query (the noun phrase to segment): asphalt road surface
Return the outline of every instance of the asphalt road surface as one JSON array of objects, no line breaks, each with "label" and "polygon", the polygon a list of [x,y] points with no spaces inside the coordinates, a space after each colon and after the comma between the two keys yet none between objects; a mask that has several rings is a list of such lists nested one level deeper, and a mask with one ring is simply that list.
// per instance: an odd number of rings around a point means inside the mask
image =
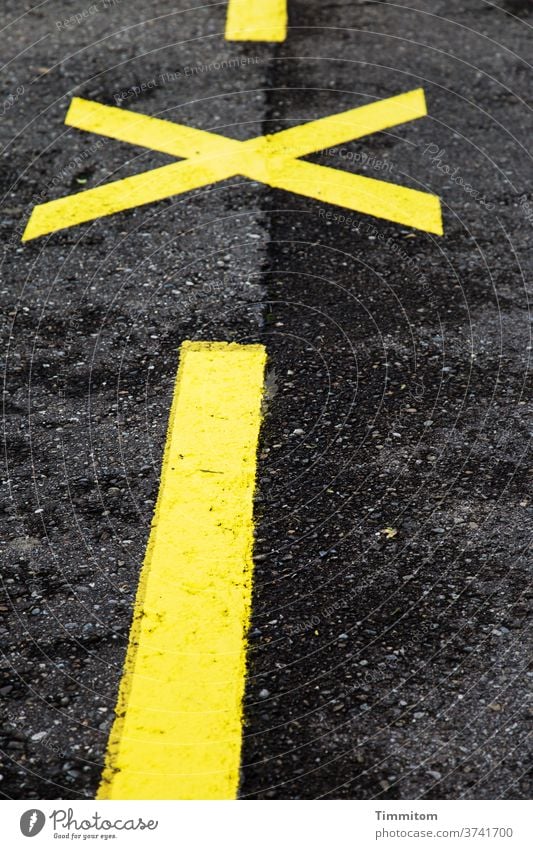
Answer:
[{"label": "asphalt road surface", "polygon": [[[290,0],[290,31],[283,44],[225,42],[226,4],[179,0],[23,3],[5,0],[2,6],[1,209],[5,446],[2,537],[0,794],[5,798],[93,798],[99,781],[127,642],[133,601],[155,501],[179,345],[186,339],[265,343],[269,356],[266,408],[259,452],[254,598],[246,694],[241,799],[465,799],[528,798],[528,649],[530,498],[527,481],[529,318],[527,289],[533,264],[531,118],[533,4],[527,0],[411,0],[407,5],[366,0]],[[21,235],[34,205],[172,161],[170,157],[63,126],[73,95],[245,140],[421,87],[425,90],[429,116],[307,158],[311,161],[435,193],[443,200],[444,236],[433,235],[237,178],[21,244]]]}]

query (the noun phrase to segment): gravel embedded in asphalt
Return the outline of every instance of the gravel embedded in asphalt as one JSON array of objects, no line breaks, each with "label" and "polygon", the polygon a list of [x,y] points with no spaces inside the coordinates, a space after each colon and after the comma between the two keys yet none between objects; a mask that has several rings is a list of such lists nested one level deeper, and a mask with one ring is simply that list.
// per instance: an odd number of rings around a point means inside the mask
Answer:
[{"label": "gravel embedded in asphalt", "polygon": [[[222,37],[226,8],[157,1],[118,3],[66,27],[64,3],[50,2],[20,14],[20,4],[6,0],[2,15],[11,37],[6,41],[2,90],[12,93],[0,121],[2,277],[5,366],[5,487],[2,542],[0,792],[4,798],[93,798],[98,784],[128,636],[133,601],[154,505],[179,345],[185,339],[263,341],[270,354],[258,474],[255,584],[245,713],[241,798],[467,799],[527,798],[528,659],[530,498],[527,482],[530,328],[527,289],[533,259],[530,136],[530,3],[471,0],[413,2],[410,9],[381,2],[291,2],[290,38],[281,45],[227,44]],[[246,139],[420,87],[426,92],[429,117],[308,157],[310,161],[436,193],[443,199],[445,234],[441,238],[237,179],[23,244],[19,240],[35,198],[52,199],[172,161],[166,156],[64,127],[64,116],[73,95]]]}]

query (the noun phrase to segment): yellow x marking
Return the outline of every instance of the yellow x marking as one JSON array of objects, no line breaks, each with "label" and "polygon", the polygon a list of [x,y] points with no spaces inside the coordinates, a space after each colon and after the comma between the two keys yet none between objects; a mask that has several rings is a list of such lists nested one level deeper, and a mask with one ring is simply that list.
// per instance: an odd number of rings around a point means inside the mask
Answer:
[{"label": "yellow x marking", "polygon": [[440,200],[437,196],[379,180],[303,161],[299,158],[427,115],[423,89],[415,90],[269,135],[242,142],[210,132],[77,98],[73,99],[65,120],[66,125],[186,159],[37,206],[33,210],[23,235],[24,241],[209,185],[239,175],[261,182],[270,186],[358,212],[441,235],[443,231]]}]

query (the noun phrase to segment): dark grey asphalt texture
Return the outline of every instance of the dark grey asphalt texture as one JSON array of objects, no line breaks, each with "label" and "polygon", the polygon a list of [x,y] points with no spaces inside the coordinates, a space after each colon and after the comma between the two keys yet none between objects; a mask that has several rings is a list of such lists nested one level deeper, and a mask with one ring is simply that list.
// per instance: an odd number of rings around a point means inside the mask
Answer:
[{"label": "dark grey asphalt texture", "polygon": [[[3,0],[2,11],[0,218],[4,372],[2,544],[0,793],[3,798],[93,798],[98,783],[128,636],[131,610],[153,509],[179,346],[184,339],[263,341],[269,348],[268,400],[260,447],[254,609],[251,628],[241,798],[464,799],[527,798],[531,574],[527,567],[532,514],[527,480],[530,325],[527,291],[533,267],[532,71],[533,4],[528,0],[411,0],[407,3],[289,0],[291,30],[285,44],[228,44],[223,38],[226,5],[177,0],[25,3]],[[445,234],[439,238],[237,179],[22,245],[19,239],[37,195],[49,200],[170,161],[168,157],[63,127],[69,100],[75,95],[245,139],[423,86],[430,116],[309,159],[436,193],[443,199]],[[63,24],[77,12],[84,20]]]}]

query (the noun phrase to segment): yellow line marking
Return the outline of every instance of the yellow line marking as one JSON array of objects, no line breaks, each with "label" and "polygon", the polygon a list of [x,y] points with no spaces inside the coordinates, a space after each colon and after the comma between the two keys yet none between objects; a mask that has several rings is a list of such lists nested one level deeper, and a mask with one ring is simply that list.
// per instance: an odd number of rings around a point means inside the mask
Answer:
[{"label": "yellow line marking", "polygon": [[239,41],[252,41],[281,42],[285,40],[287,35],[287,0],[229,0],[225,34],[226,40]]},{"label": "yellow line marking", "polygon": [[197,155],[217,154],[224,143],[228,146],[244,148],[266,145],[274,153],[292,157],[309,155],[333,145],[342,144],[427,116],[427,106],[423,89],[419,88],[404,93],[305,123],[276,133],[242,142],[226,138],[214,133],[79,98],[73,98],[65,119],[65,124],[72,127],[179,157],[187,158]]},{"label": "yellow line marking", "polygon": [[340,170],[301,161],[297,158],[419,118],[428,114],[423,89],[415,90],[269,135],[242,142],[213,133],[77,98],[73,100],[66,117],[67,125],[187,159],[37,206],[32,212],[23,236],[24,241],[188,191],[239,175],[245,176],[274,187],[374,216],[441,235],[443,231],[440,200],[435,195]]},{"label": "yellow line marking", "polygon": [[246,643],[252,584],[253,505],[260,412],[266,352],[262,345],[185,342],[182,346],[164,457],[159,495],[138,590],[125,665],[98,799],[235,799],[239,780]]}]

